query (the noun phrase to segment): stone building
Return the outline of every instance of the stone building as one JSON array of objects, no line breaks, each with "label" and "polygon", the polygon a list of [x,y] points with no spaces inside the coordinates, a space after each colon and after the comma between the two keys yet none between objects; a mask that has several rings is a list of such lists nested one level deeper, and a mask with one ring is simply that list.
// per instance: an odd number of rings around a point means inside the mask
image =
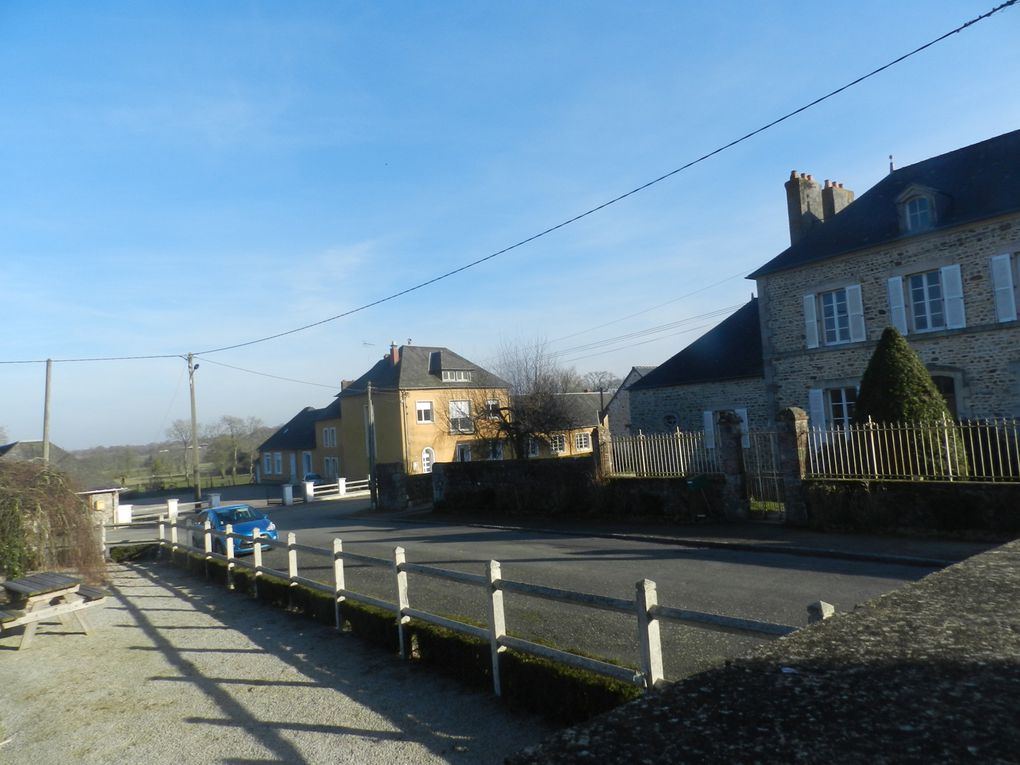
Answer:
[{"label": "stone building", "polygon": [[648,432],[705,430],[710,434],[714,432],[715,415],[722,410],[735,410],[741,417],[744,427],[765,427],[770,415],[765,394],[758,299],[752,298],[747,304],[671,358],[630,385],[631,433]]},{"label": "stone building", "polygon": [[620,384],[608,403],[604,408],[610,432],[613,436],[624,436],[633,434],[637,432],[632,426],[630,399],[630,386],[655,369],[655,366],[634,366]]},{"label": "stone building", "polygon": [[895,326],[921,357],[955,414],[969,419],[1020,414],[1020,326],[1017,321],[1017,261],[1020,254],[1020,131],[1015,131],[893,171],[859,198],[841,185],[794,172],[786,185],[792,245],[749,276],[757,281],[762,337],[763,369],[769,417],[786,406],[806,408],[813,426],[838,426],[852,419],[859,380],[884,328]]}]

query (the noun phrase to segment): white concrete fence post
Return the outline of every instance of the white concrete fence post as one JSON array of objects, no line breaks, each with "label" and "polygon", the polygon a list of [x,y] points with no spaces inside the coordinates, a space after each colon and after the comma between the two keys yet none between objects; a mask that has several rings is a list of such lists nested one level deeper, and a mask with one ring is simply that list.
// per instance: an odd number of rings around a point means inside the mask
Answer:
[{"label": "white concrete fence post", "polygon": [[209,507],[220,507],[221,494],[219,493],[209,493]]},{"label": "white concrete fence post", "polygon": [[178,525],[176,520],[172,520],[170,527],[171,550],[171,554],[177,551],[179,539],[178,538]]},{"label": "white concrete fence post", "polygon": [[258,528],[253,530],[253,548],[254,566],[252,590],[254,598],[258,598],[258,581],[262,574],[261,569],[263,564],[262,557],[262,546],[260,540],[261,534]]},{"label": "white concrete fence post", "polygon": [[489,593],[488,601],[490,646],[493,688],[496,696],[501,696],[501,685],[500,654],[506,650],[500,645],[500,641],[506,633],[503,593],[500,587],[501,571],[501,565],[498,561],[490,560],[487,566]]},{"label": "white concrete fence post", "polygon": [[346,495],[346,477],[338,477],[338,493],[341,497]]},{"label": "white concrete fence post", "polygon": [[808,605],[807,608],[809,625],[829,618],[835,614],[835,607],[827,602],[819,600]]},{"label": "white concrete fence post", "polygon": [[232,536],[233,530],[232,524],[227,524],[225,527],[226,534],[225,543],[227,562],[227,585],[229,590],[235,589],[233,576],[235,563],[234,560],[234,540]]},{"label": "white concrete fence post", "polygon": [[343,624],[342,621],[341,604],[345,599],[345,579],[344,566],[342,554],[342,540],[338,538],[334,538],[333,543],[334,577],[335,589],[335,613],[336,629],[341,632]]},{"label": "white concrete fence post", "polygon": [[650,691],[655,689],[657,683],[663,680],[663,665],[659,621],[650,611],[657,603],[656,583],[650,580],[644,579],[636,583],[636,602],[641,653],[641,664],[646,680],[646,689]]},{"label": "white concrete fence post", "polygon": [[283,505],[287,506],[291,506],[294,504],[293,495],[293,486],[290,484],[282,484],[282,495]]},{"label": "white concrete fence post", "polygon": [[176,522],[179,514],[178,506],[179,500],[176,498],[167,498],[167,514],[171,522]]},{"label": "white concrete fence post", "polygon": [[399,546],[394,549],[394,570],[396,577],[397,598],[399,611],[398,616],[398,634],[400,654],[402,658],[409,658],[404,625],[409,621],[409,617],[405,616],[405,610],[409,608],[407,581],[407,575],[402,566],[406,561],[406,556],[404,548]]},{"label": "white concrete fence post", "polygon": [[315,486],[314,482],[310,481],[306,481],[303,483],[304,497],[304,502],[306,503],[310,502],[314,499],[315,495]]}]

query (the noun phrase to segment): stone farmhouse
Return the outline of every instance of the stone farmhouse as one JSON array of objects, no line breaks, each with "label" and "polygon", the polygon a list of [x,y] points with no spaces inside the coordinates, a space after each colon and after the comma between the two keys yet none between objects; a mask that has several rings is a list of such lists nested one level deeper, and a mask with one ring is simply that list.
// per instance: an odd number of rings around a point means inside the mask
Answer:
[{"label": "stone farmhouse", "polygon": [[[633,426],[648,431],[703,427],[720,407],[736,409],[751,426],[772,425],[779,410],[793,405],[808,410],[813,427],[841,427],[852,420],[860,378],[884,328],[894,326],[920,355],[956,416],[966,418],[1014,416],[1020,413],[1020,326],[1017,319],[1018,260],[1020,256],[1020,131],[1015,131],[893,171],[859,198],[839,183],[815,181],[812,176],[793,172],[786,185],[791,245],[749,276],[756,281],[758,298],[630,387]],[[750,341],[755,322],[760,330],[760,345]]]}]

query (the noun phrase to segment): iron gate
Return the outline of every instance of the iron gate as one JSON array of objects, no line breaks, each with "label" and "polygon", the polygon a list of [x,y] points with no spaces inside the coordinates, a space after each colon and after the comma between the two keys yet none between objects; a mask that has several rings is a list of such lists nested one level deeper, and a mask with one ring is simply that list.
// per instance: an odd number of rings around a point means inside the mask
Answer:
[{"label": "iron gate", "polygon": [[743,453],[747,497],[749,501],[751,517],[755,519],[780,520],[785,519],[785,497],[779,459],[778,438],[776,431],[751,431],[746,434],[747,440]]}]

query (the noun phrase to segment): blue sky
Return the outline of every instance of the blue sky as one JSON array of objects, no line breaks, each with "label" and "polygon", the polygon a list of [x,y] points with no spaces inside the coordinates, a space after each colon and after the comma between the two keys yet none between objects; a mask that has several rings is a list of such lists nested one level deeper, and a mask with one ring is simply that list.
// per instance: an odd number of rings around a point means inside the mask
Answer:
[{"label": "blue sky", "polygon": [[[647,182],[990,10],[993,0],[874,2],[854,3],[477,2],[415,3],[3,3],[0,7],[0,279],[7,329],[0,337],[0,361],[182,354],[246,342],[340,314],[476,260]],[[326,406],[339,379],[361,375],[394,341],[447,346],[484,366],[500,342],[546,341],[566,365],[617,372],[662,362],[749,298],[755,285],[741,278],[789,244],[783,184],[793,169],[840,181],[860,195],[887,172],[889,153],[900,167],[1020,127],[1020,8],[1011,8],[749,141],[564,229],[402,298],[284,338],[210,355],[196,374],[200,422],[231,414],[280,424],[306,405]],[[65,449],[160,440],[171,420],[190,416],[184,360],[173,359],[55,364],[50,437]],[[44,365],[0,364],[0,422],[12,440],[42,437]],[[610,339],[690,318],[687,324],[622,343]],[[317,384],[309,385],[241,372],[220,363]]]}]

